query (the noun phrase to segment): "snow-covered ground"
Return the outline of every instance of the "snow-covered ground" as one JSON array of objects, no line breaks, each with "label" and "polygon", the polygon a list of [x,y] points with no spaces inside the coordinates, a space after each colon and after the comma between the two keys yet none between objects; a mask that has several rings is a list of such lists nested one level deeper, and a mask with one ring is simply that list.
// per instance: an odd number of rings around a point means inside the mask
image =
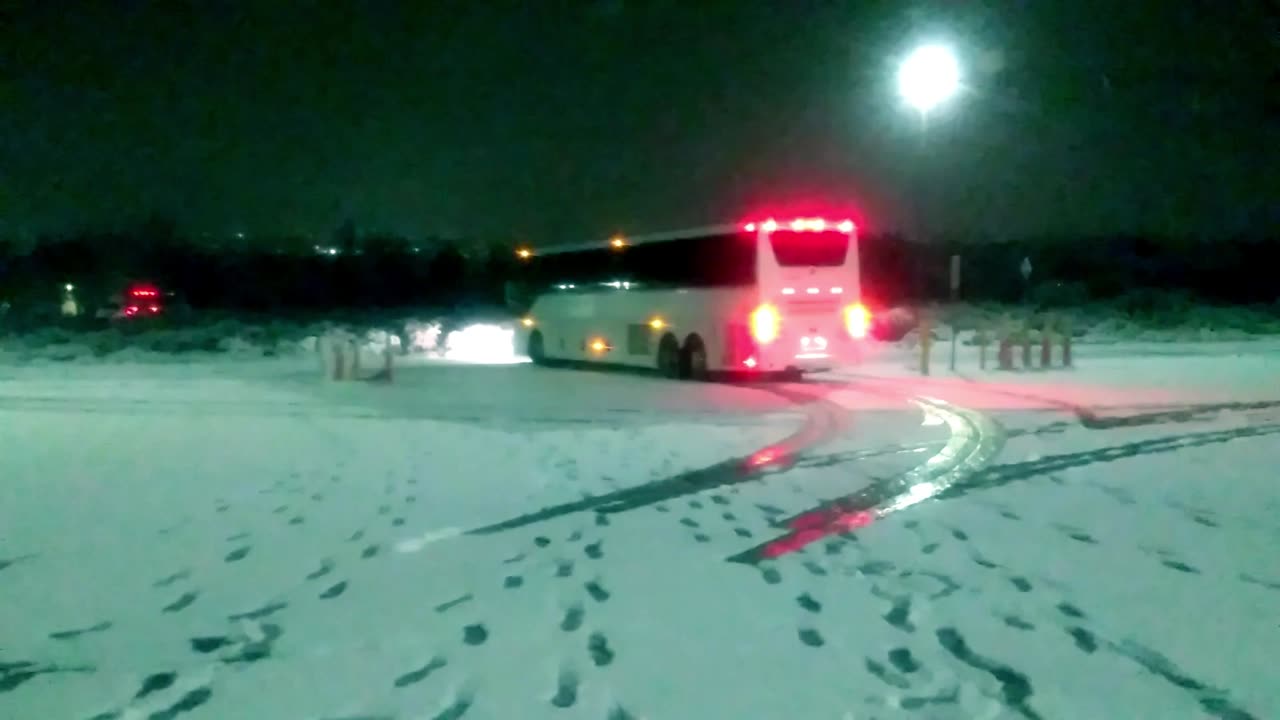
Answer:
[{"label": "snow-covered ground", "polygon": [[[929,379],[908,372],[911,349],[888,348],[860,366],[803,384],[740,386],[675,383],[635,376],[427,359],[400,361],[391,382],[328,382],[312,355],[196,363],[29,364],[0,370],[0,718],[678,718],[1279,717],[1270,659],[1280,655],[1277,462],[1280,458],[1280,354],[1258,347],[1185,357],[1081,351],[1074,370],[1037,373],[949,372],[940,347]],[[802,521],[848,505],[848,496],[876,499],[877,520],[859,528]],[[454,337],[454,358],[476,358],[498,337]],[[799,535],[790,552],[765,552]]]}]

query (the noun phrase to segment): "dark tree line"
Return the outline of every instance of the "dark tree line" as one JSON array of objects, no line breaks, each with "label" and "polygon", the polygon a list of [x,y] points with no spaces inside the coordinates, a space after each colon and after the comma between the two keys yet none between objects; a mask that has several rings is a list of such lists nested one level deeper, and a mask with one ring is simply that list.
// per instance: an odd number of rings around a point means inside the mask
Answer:
[{"label": "dark tree line", "polygon": [[26,252],[17,252],[13,244],[0,241],[0,299],[15,307],[56,303],[66,283],[75,285],[77,298],[88,307],[101,305],[134,282],[154,283],[193,309],[263,312],[320,311],[349,308],[422,306],[491,305],[503,302],[503,288],[516,263],[513,243],[427,238],[416,241],[389,234],[360,234],[348,223],[321,245],[304,238],[260,238],[217,244],[180,237],[169,223],[148,222],[135,232],[89,233],[42,238]]},{"label": "dark tree line", "polygon": [[[867,236],[860,240],[863,294],[886,305],[924,301],[944,301],[950,297],[950,257],[961,255],[961,299],[976,302],[1030,302],[1043,305],[1070,305],[1162,294],[1181,296],[1193,301],[1227,304],[1270,304],[1280,302],[1280,237],[1174,238],[1133,235],[1086,237],[1046,237],[999,243],[949,242],[927,245],[909,243],[899,236]],[[1025,258],[1033,270],[1026,281],[1020,272]]]},{"label": "dark tree line", "polygon": [[[515,243],[500,241],[448,241],[436,238],[412,239],[389,234],[363,233],[347,222],[318,251],[314,240],[301,238],[259,238],[223,245],[183,237],[173,223],[154,217],[132,232],[81,233],[59,237],[45,237],[24,252],[0,239],[0,300],[14,306],[56,304],[64,283],[75,283],[80,301],[90,306],[123,289],[129,282],[148,281],[174,293],[194,309],[265,312],[298,312],[387,307],[482,305],[503,305],[507,283],[520,280],[522,264],[514,257]],[[1197,301],[1239,304],[1276,303],[1280,295],[1280,238],[1164,238],[1137,236],[1032,238],[1022,242],[917,244],[895,235],[869,235],[859,238],[864,296],[881,306],[948,299],[950,255],[959,253],[963,259],[962,300],[1069,305],[1156,293],[1175,294]],[[1024,257],[1034,268],[1028,283],[1019,272]]]}]

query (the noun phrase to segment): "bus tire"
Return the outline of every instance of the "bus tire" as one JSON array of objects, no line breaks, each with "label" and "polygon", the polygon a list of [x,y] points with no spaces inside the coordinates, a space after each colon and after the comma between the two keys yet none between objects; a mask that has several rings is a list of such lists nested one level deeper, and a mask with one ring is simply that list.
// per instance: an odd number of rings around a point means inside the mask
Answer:
[{"label": "bus tire", "polygon": [[543,334],[539,330],[535,330],[531,334],[528,341],[527,353],[531,361],[536,365],[544,366],[548,364],[545,352],[545,342]]},{"label": "bus tire", "polygon": [[698,381],[706,381],[709,376],[707,354],[704,341],[694,333],[687,338],[683,350],[680,355],[680,378]]},{"label": "bus tire", "polygon": [[671,379],[677,379],[681,377],[681,354],[678,342],[672,334],[668,333],[661,338],[657,353],[657,369],[662,376]]}]

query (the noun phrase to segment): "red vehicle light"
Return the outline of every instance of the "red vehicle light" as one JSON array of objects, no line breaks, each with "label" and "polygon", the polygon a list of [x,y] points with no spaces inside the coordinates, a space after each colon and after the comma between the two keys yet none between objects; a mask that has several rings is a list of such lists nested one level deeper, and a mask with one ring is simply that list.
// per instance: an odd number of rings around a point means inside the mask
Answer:
[{"label": "red vehicle light", "polygon": [[762,304],[751,313],[750,320],[751,334],[756,341],[762,344],[768,344],[777,339],[780,331],[780,316],[777,309],[769,304]]},{"label": "red vehicle light", "polygon": [[844,310],[844,317],[847,330],[851,337],[858,339],[865,338],[870,330],[871,320],[870,312],[861,304],[848,305]]}]

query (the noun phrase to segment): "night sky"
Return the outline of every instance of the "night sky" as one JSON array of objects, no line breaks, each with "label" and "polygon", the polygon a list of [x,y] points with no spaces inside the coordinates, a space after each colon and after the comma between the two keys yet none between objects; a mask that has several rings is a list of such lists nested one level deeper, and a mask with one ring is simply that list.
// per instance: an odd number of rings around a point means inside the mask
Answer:
[{"label": "night sky", "polygon": [[[186,233],[306,233],[327,236],[347,216],[361,227],[421,236],[434,233],[515,236],[543,243],[728,221],[798,202],[854,208],[864,227],[887,230],[908,224],[909,213],[925,208],[937,228],[1002,237],[1044,233],[1273,231],[1280,222],[1280,19],[1269,1],[1036,0],[996,2],[602,1],[244,2],[0,2],[0,235],[123,223],[157,212],[174,216]],[[955,48],[964,66],[965,93],[923,126],[893,93],[894,68],[903,53],[920,40],[942,40]]]}]

